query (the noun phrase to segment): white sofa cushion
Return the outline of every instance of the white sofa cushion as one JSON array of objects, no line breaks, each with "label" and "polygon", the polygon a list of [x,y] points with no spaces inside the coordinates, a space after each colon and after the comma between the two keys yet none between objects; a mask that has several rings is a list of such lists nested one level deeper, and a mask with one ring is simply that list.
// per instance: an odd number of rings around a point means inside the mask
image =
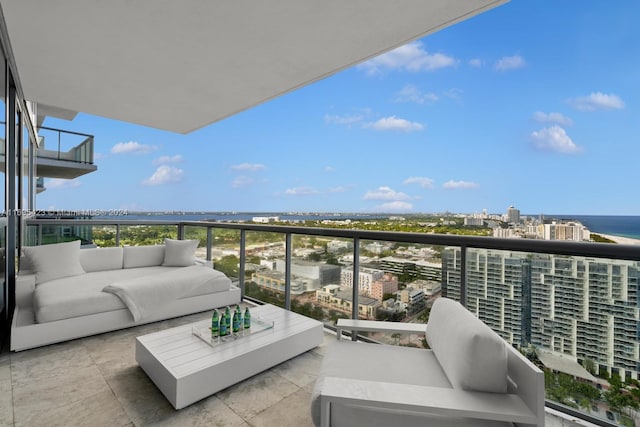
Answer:
[{"label": "white sofa cushion", "polygon": [[31,247],[24,247],[23,250],[32,271],[35,272],[36,284],[42,283],[60,278],[81,275],[85,273],[79,260],[80,240],[75,241]]},{"label": "white sofa cushion", "polygon": [[92,272],[110,270],[118,270],[123,268],[123,247],[110,247],[108,248],[99,248],[81,249],[79,253],[79,260],[85,272]]},{"label": "white sofa cushion", "polygon": [[143,267],[158,266],[162,265],[164,259],[165,249],[165,245],[154,245],[152,246],[128,246],[123,248],[123,268],[138,268]]},{"label": "white sofa cushion", "polygon": [[[122,309],[126,309],[125,304],[115,295],[101,291],[104,287],[114,282],[141,277],[149,277],[166,272],[181,270],[181,268],[175,267],[152,266],[148,267],[100,271],[90,273],[80,276],[57,279],[37,286],[34,292],[33,303],[36,321],[41,323]],[[221,273],[212,269],[213,274],[210,280],[187,293],[181,298],[186,298],[218,292],[227,291],[231,288],[231,280]]]},{"label": "white sofa cushion", "polygon": [[162,265],[166,266],[183,267],[194,265],[195,259],[195,252],[199,242],[198,240],[183,240],[165,239],[165,253],[164,260]]},{"label": "white sofa cushion", "polygon": [[455,388],[498,393],[507,393],[507,350],[505,342],[493,331],[475,316],[457,302],[447,298],[439,298],[434,303],[430,313],[426,335],[429,346],[434,352],[449,380]]}]

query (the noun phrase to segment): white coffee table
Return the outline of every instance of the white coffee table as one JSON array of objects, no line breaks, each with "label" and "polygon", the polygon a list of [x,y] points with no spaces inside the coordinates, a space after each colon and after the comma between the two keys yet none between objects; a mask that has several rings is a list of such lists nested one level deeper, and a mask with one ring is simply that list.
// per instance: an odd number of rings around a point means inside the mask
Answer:
[{"label": "white coffee table", "polygon": [[228,341],[213,347],[192,334],[193,326],[206,326],[210,321],[202,321],[137,337],[135,355],[137,362],[176,409],[180,409],[311,349],[317,347],[323,340],[323,326],[321,322],[271,305],[264,305],[250,309],[252,317],[258,317],[268,322],[274,321],[274,328],[233,340]]}]

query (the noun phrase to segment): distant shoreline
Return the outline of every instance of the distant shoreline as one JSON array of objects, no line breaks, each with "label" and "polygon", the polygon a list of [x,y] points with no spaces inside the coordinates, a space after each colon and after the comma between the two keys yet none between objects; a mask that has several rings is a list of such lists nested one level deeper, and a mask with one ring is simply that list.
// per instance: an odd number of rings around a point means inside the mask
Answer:
[{"label": "distant shoreline", "polygon": [[633,245],[640,245],[640,239],[636,239],[632,238],[619,236],[615,235],[605,234],[596,232],[592,232],[592,234],[596,234],[606,238],[615,242],[618,244]]}]

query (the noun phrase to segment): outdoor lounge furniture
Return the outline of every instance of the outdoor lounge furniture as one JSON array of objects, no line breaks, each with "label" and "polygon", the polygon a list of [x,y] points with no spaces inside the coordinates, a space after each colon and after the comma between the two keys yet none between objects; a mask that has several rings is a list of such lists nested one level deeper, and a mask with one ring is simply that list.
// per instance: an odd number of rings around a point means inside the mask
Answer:
[{"label": "outdoor lounge furniture", "polygon": [[[530,427],[544,425],[544,375],[539,369],[457,302],[446,298],[439,298],[432,307],[428,325],[340,319],[338,323],[338,339],[327,349],[312,397],[311,411],[314,424],[322,427],[359,426],[507,426]],[[375,331],[417,333],[425,333],[430,350],[341,340],[342,329],[357,331]]]},{"label": "outdoor lounge furniture", "polygon": [[16,351],[199,312],[240,302],[240,289],[231,284],[231,280],[222,273],[211,268],[211,264],[195,258],[196,241],[166,239],[163,245],[80,249],[79,241],[23,248],[19,273],[16,279],[16,305],[11,330],[11,350]]},{"label": "outdoor lounge furniture", "polygon": [[137,337],[135,355],[138,363],[174,407],[180,409],[318,346],[323,342],[323,324],[316,320],[272,305],[267,304],[250,309],[254,324],[250,327],[255,330],[257,320],[267,323],[272,323],[272,327],[257,333],[252,333],[211,346],[193,334],[193,327],[210,327],[210,320],[201,321]]}]

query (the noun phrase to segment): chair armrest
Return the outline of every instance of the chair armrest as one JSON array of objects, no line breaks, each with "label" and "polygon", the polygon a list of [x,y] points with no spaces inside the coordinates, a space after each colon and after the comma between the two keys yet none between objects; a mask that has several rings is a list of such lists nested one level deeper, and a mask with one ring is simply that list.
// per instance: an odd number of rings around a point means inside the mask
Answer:
[{"label": "chair armrest", "polygon": [[345,404],[394,410],[407,411],[436,415],[462,417],[529,424],[539,424],[536,416],[518,395],[512,394],[489,393],[437,387],[359,380],[348,378],[324,377],[319,391],[321,415],[321,426],[329,427],[331,404]]},{"label": "chair armrest", "polygon": [[426,324],[378,321],[359,320],[349,319],[338,319],[336,324],[337,336],[338,340],[341,340],[342,330],[360,331],[369,332],[380,332],[395,333],[395,332],[411,334],[426,334]]}]

